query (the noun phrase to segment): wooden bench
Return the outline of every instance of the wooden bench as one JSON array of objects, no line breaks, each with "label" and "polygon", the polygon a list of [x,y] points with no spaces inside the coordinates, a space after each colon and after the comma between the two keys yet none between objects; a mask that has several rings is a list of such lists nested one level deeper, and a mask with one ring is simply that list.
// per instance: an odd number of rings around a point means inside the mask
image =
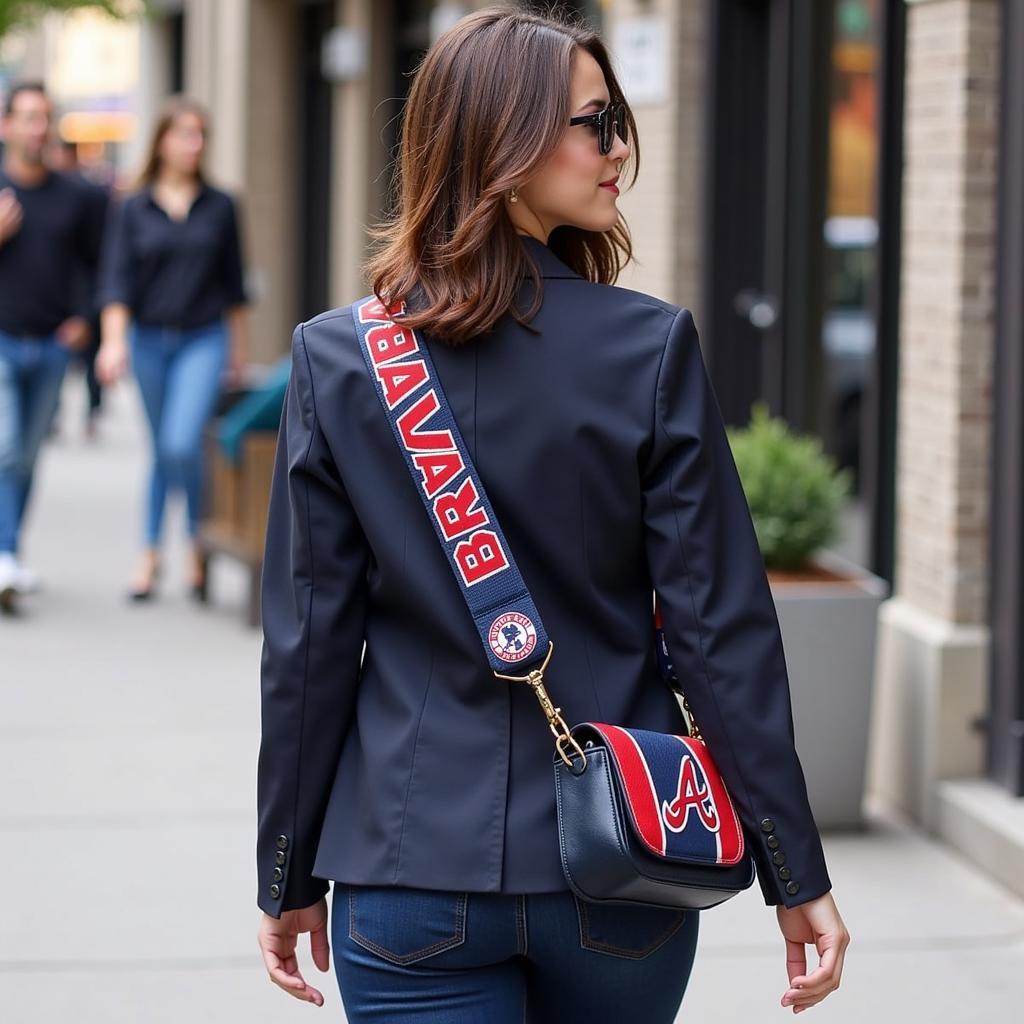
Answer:
[{"label": "wooden bench", "polygon": [[215,427],[210,427],[205,436],[206,478],[206,512],[200,525],[198,543],[208,567],[210,559],[217,555],[226,555],[240,561],[249,571],[248,623],[254,627],[261,624],[260,588],[270,490],[278,434],[274,431],[256,430],[245,434],[241,442],[240,458],[237,465],[227,458],[215,436]]}]

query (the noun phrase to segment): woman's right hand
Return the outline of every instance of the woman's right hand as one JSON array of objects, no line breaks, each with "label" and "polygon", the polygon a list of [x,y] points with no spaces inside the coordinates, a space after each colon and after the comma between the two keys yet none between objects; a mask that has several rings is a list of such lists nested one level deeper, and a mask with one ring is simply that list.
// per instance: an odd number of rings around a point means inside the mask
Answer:
[{"label": "woman's right hand", "polygon": [[321,898],[317,903],[304,909],[284,911],[278,920],[264,912],[258,931],[258,941],[270,981],[297,999],[320,1006],[325,1002],[320,991],[306,982],[299,968],[296,952],[298,936],[308,931],[313,962],[321,972],[328,972],[330,965],[330,949],[328,935],[328,915],[326,899]]},{"label": "woman's right hand", "polygon": [[[782,1006],[793,1005],[795,1014],[820,1002],[839,987],[845,953],[850,940],[850,935],[841,918],[831,893],[827,892],[818,898],[790,908],[781,905],[776,907],[779,926],[786,943],[786,965],[791,987],[782,996]],[[820,957],[818,967],[808,974],[805,948],[806,944],[814,944]]]},{"label": "woman's right hand", "polygon": [[96,356],[95,367],[96,375],[101,384],[108,386],[113,384],[126,373],[128,357],[127,344],[123,338],[113,337],[104,337]]}]

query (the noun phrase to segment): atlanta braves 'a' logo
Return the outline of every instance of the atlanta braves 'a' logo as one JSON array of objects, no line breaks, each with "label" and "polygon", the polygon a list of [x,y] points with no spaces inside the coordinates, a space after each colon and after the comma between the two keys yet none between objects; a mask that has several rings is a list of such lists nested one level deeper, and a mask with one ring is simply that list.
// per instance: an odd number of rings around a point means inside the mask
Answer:
[{"label": "atlanta braves 'a' logo", "polygon": [[513,611],[499,615],[492,623],[488,632],[488,640],[492,650],[503,660],[509,662],[518,662],[528,657],[534,649],[537,639],[536,629],[529,617]]},{"label": "atlanta braves 'a' logo", "polygon": [[676,795],[672,801],[664,801],[662,805],[662,816],[667,829],[677,833],[685,829],[691,807],[695,810],[704,826],[711,832],[718,832],[720,825],[719,815],[706,781],[699,780],[694,762],[689,754],[684,754],[681,761]]}]

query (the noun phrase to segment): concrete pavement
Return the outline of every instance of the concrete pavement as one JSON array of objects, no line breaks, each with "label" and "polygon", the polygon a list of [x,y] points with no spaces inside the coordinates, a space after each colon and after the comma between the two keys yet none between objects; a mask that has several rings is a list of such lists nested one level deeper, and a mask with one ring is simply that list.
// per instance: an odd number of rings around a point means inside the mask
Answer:
[{"label": "concrete pavement", "polygon": [[[0,1019],[11,1024],[161,1024],[172,1021],[283,1022],[343,1019],[333,978],[320,976],[328,1004],[321,1010],[294,1002],[266,981],[254,942],[254,777],[258,735],[258,633],[243,626],[245,576],[228,563],[214,565],[211,608],[197,608],[185,597],[182,545],[171,545],[160,600],[148,607],[130,607],[122,597],[139,536],[145,451],[141,417],[133,389],[123,386],[112,393],[97,443],[86,443],[80,430],[83,383],[74,375],[66,384],[61,434],[44,452],[25,553],[46,584],[17,620],[0,619],[0,841],[4,903],[0,921]],[[824,837],[836,897],[853,936],[842,988],[803,1020],[950,1023],[1019,1011],[1024,995],[1024,905],[953,854],[877,808],[866,833]],[[679,1021],[783,1020],[779,999],[786,983],[783,942],[756,886],[703,916],[697,963]],[[168,517],[169,535],[180,535],[180,509]]]}]

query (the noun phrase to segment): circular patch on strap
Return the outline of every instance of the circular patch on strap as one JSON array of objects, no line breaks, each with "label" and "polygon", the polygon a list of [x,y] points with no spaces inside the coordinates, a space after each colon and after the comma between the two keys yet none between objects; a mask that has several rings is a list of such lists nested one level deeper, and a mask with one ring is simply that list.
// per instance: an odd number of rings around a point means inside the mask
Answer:
[{"label": "circular patch on strap", "polygon": [[513,611],[499,615],[491,624],[488,631],[488,641],[493,652],[502,660],[511,663],[521,662],[532,653],[537,643],[536,627],[528,617],[518,612]]}]

